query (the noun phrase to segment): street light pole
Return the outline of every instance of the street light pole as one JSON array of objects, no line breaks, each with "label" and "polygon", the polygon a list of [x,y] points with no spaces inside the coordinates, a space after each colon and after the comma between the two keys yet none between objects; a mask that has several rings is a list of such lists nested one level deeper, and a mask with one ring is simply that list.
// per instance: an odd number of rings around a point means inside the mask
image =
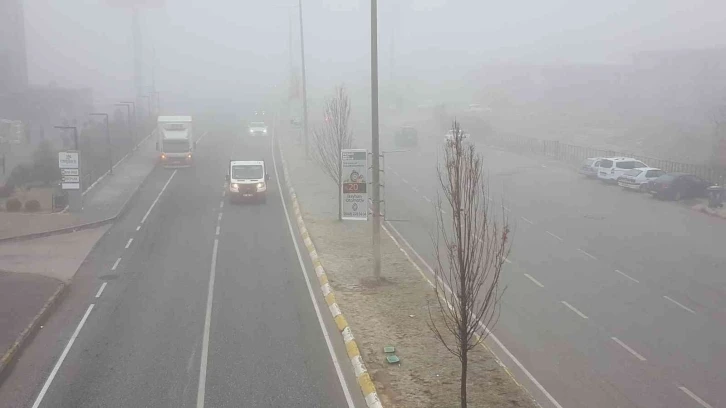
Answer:
[{"label": "street light pole", "polygon": [[129,134],[130,139],[133,144],[133,137],[131,121],[131,106],[127,104],[120,103],[114,105],[117,106],[122,107],[120,106],[126,107],[127,111]]},{"label": "street light pole", "polygon": [[121,104],[127,105],[131,105],[132,109],[133,126],[132,135],[132,141],[135,145],[136,141],[137,120],[136,115],[135,102],[122,101]]},{"label": "street light pole", "polygon": [[308,129],[308,114],[307,97],[306,72],[304,42],[303,17],[302,0],[298,0],[299,4],[300,37],[301,41],[301,54],[302,76],[303,100],[303,113],[304,139],[306,159],[309,158]]},{"label": "street light pole", "polygon": [[372,125],[372,187],[373,191],[372,198],[373,225],[372,234],[373,254],[374,264],[373,271],[375,279],[380,279],[381,275],[380,229],[381,228],[380,205],[380,169],[379,134],[378,90],[378,69],[377,18],[377,0],[371,0],[371,79]]},{"label": "street light pole", "polygon": [[67,130],[72,129],[74,132],[74,145],[75,145],[74,149],[75,151],[79,151],[79,144],[77,128],[76,126],[54,126],[54,128],[59,129]]},{"label": "street light pole", "polygon": [[109,123],[109,115],[106,113],[90,113],[91,116],[103,116],[105,119],[105,124],[107,143],[108,148],[109,164],[109,174],[113,175],[113,164],[112,149],[110,136]]}]

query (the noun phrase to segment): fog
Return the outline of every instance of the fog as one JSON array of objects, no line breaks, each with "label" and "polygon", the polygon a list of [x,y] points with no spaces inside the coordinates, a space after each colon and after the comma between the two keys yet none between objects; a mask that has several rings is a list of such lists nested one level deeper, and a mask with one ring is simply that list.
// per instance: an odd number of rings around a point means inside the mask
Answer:
[{"label": "fog", "polygon": [[[541,109],[526,105],[536,100],[548,107],[542,116],[552,117],[554,111],[580,107],[582,100],[596,100],[591,89],[584,87],[579,96],[552,104],[543,91],[534,91],[528,82],[507,78],[513,65],[529,80],[534,75],[531,67],[616,67],[620,77],[633,61],[633,56],[642,51],[704,49],[726,46],[726,27],[721,23],[726,4],[716,1],[615,0],[608,2],[586,2],[571,0],[550,0],[543,2],[491,2],[456,0],[410,0],[379,3],[379,62],[382,100],[395,94],[415,105],[423,100],[464,106],[475,99],[490,105],[505,98],[510,106],[536,111]],[[145,86],[151,86],[153,70],[156,86],[167,106],[190,103],[248,109],[258,101],[284,92],[291,65],[289,44],[292,39],[292,66],[299,71],[300,59],[296,1],[286,0],[255,2],[167,0],[165,6],[143,9],[141,19]],[[61,2],[25,2],[27,48],[30,83],[44,85],[53,82],[63,87],[91,87],[96,104],[108,103],[134,94],[131,14],[128,9],[107,5],[116,2],[69,0]],[[344,83],[350,88],[358,114],[368,111],[370,56],[369,2],[352,0],[316,0],[303,2],[307,74],[311,105],[315,105],[336,84]],[[671,107],[656,106],[659,98],[638,101],[636,122],[650,125],[676,109],[689,133],[709,134],[710,121],[706,112],[716,103],[699,101],[703,95],[692,95]],[[674,87],[673,78],[687,85],[698,78],[664,74],[658,88]],[[565,131],[555,126],[545,136],[556,139]],[[553,89],[570,88],[565,73],[562,77]],[[573,85],[589,84],[598,78],[586,75]],[[521,120],[508,116],[502,126]],[[539,122],[536,128],[550,128],[550,122]],[[617,112],[603,112],[603,117],[623,115]],[[591,112],[603,110],[602,104],[590,107]],[[527,134],[532,129],[509,129]],[[616,103],[606,98],[604,106]]]}]

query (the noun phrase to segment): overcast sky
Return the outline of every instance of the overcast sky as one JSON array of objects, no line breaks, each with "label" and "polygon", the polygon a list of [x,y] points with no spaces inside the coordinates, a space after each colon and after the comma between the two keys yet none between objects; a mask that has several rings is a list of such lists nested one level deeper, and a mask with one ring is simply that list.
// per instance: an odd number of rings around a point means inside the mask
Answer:
[{"label": "overcast sky", "polygon": [[[382,80],[388,77],[393,45],[397,74],[445,78],[463,68],[470,69],[485,61],[512,61],[538,63],[567,62],[625,62],[630,53],[645,49],[698,48],[726,45],[726,3],[722,0],[527,0],[496,1],[476,0],[382,0],[380,6],[380,63]],[[288,71],[289,16],[297,11],[296,0],[166,0],[166,7],[144,11],[142,18],[146,64],[146,83],[150,83],[151,44],[155,45],[158,63],[156,87],[170,95],[190,95],[207,98],[243,93],[257,94],[284,79]],[[42,85],[54,80],[60,86],[91,86],[98,100],[127,97],[133,94],[133,64],[130,11],[109,7],[106,0],[26,0],[25,11],[30,81]],[[332,87],[336,82],[361,83],[368,81],[370,59],[369,0],[303,0],[307,67],[311,89]],[[295,33],[295,59],[299,60],[298,37]],[[294,31],[298,30],[296,13]]]}]

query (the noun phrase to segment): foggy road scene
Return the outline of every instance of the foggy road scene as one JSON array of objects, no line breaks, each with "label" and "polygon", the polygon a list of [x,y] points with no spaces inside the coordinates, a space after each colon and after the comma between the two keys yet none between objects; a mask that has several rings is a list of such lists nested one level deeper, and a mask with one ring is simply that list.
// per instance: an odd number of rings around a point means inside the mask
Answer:
[{"label": "foggy road scene", "polygon": [[496,408],[711,408],[726,407],[726,57],[726,5],[716,1],[549,0],[519,4],[456,0],[275,0],[256,2],[165,0],[42,1],[0,0],[0,408],[169,407]]}]

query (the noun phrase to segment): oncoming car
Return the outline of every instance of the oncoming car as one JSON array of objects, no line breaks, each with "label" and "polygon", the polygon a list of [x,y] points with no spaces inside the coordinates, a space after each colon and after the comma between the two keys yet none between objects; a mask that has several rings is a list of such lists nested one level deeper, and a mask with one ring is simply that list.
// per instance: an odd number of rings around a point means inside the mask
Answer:
[{"label": "oncoming car", "polygon": [[257,136],[262,136],[267,134],[268,133],[268,129],[267,125],[263,122],[251,122],[249,125],[249,131],[250,135]]},{"label": "oncoming car", "polygon": [[266,202],[267,188],[267,182],[270,178],[268,173],[266,173],[265,161],[246,161],[230,160],[226,178],[228,185],[228,189],[229,199],[231,203],[243,201],[255,201]]}]

